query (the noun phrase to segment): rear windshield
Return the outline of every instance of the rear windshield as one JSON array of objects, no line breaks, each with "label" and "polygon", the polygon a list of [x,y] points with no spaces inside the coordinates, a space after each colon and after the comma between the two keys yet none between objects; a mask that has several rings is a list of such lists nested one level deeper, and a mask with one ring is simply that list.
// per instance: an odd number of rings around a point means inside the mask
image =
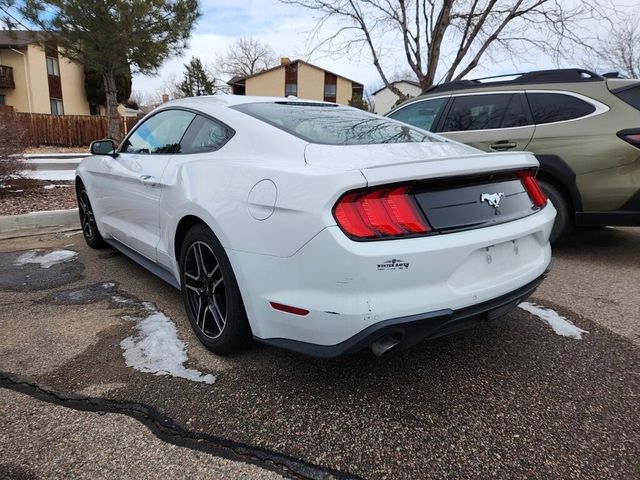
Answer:
[{"label": "rear windshield", "polygon": [[427,142],[444,141],[437,137],[411,126],[353,108],[327,104],[292,102],[276,102],[274,103],[252,103],[236,105],[233,108],[276,127],[311,143],[335,145],[350,145]]},{"label": "rear windshield", "polygon": [[640,84],[639,84],[631,88],[627,88],[620,90],[614,92],[617,97],[639,110],[640,110]]}]

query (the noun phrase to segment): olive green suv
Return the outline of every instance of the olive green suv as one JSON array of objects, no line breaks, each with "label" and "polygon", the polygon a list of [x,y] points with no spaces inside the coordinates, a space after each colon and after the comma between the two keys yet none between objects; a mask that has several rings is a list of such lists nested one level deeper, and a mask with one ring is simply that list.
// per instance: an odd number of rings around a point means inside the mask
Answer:
[{"label": "olive green suv", "polygon": [[390,117],[487,151],[531,151],[540,162],[539,180],[558,212],[551,239],[556,241],[566,236],[573,226],[640,225],[640,80],[607,78],[582,69],[565,69],[540,71],[474,80],[461,80],[432,87],[421,95],[402,104],[386,115]]}]

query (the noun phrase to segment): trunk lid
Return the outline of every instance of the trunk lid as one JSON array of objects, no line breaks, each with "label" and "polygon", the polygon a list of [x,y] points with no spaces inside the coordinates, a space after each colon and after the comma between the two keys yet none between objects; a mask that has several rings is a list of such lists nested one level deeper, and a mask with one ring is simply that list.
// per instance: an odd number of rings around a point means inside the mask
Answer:
[{"label": "trunk lid", "polygon": [[517,169],[536,168],[540,165],[532,154],[523,152],[511,153],[486,153],[456,142],[442,141],[423,143],[408,143],[398,144],[338,146],[315,144],[309,144],[305,151],[305,159],[308,164],[318,168],[341,170],[360,170],[370,186],[394,182],[463,176]]}]

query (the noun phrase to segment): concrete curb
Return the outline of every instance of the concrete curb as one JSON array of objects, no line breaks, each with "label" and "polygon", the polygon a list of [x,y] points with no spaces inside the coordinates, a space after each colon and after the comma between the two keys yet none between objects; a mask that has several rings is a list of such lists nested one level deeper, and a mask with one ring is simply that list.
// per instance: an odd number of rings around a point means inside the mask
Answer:
[{"label": "concrete curb", "polygon": [[28,214],[0,216],[0,239],[4,239],[41,234],[75,230],[80,228],[79,222],[78,209],[56,210],[32,212]]},{"label": "concrete curb", "polygon": [[86,153],[49,153],[29,154],[25,154],[21,155],[24,159],[31,160],[37,160],[60,159],[70,159],[68,160],[77,159],[81,159],[92,155],[88,150]]}]

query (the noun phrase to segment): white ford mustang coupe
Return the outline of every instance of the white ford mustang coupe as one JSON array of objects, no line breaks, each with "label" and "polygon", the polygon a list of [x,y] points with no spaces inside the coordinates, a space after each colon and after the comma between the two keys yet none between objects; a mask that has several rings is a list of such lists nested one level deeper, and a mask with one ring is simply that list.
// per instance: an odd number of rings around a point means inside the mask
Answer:
[{"label": "white ford mustang coupe", "polygon": [[186,312],[197,337],[213,352],[223,355],[235,352],[251,339],[318,357],[332,357],[370,347],[377,356],[392,348],[403,348],[503,315],[534,291],[546,274],[552,257],[548,240],[556,212],[534,180],[538,161],[528,153],[486,153],[387,118],[335,104],[279,98],[216,95],[167,102],[144,118],[117,148],[110,139],[92,143],[91,154],[78,166],[76,184],[83,234],[91,248],[110,244],[182,291]]}]

